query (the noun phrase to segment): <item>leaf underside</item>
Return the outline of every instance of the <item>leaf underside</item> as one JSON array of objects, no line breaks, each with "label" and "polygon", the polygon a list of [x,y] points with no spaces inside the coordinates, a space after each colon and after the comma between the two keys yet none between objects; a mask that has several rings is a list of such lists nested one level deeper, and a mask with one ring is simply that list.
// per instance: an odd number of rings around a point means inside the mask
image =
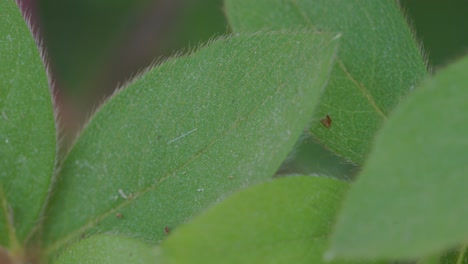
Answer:
[{"label": "leaf underside", "polygon": [[[336,62],[327,87],[322,97],[311,126],[311,132],[330,149],[348,160],[361,165],[367,156],[374,136],[389,113],[418,83],[425,74],[425,66],[416,43],[395,1],[378,1],[368,0],[364,1],[318,0],[226,0],[226,9],[229,22],[235,32],[248,32],[266,29],[274,29],[295,28],[299,26],[307,27],[314,30],[340,33],[342,37]],[[331,120],[331,126],[325,126],[319,122],[328,115]]]},{"label": "leaf underside", "polygon": [[307,32],[279,33],[244,35],[216,40],[188,57],[171,60],[151,70],[115,96],[98,111],[76,143],[64,163],[47,215],[44,237],[47,252],[52,252],[81,237],[104,232],[141,238],[154,243],[164,238],[164,227],[174,227],[185,221],[204,208],[238,189],[271,177],[284,159],[301,133],[310,117],[328,77],[337,45],[330,35]]}]

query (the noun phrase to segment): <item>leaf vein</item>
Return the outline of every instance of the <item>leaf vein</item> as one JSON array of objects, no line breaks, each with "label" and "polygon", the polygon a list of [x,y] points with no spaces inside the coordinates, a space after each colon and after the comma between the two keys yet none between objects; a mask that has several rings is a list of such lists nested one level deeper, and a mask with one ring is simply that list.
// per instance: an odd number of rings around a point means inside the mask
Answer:
[{"label": "leaf vein", "polygon": [[344,72],[347,77],[361,92],[365,97],[370,104],[375,110],[379,116],[386,120],[388,118],[387,117],[384,113],[379,107],[376,103],[373,97],[367,89],[367,88],[352,77],[352,76],[347,70],[345,66],[342,61],[338,59],[337,61],[339,65],[341,70]]}]

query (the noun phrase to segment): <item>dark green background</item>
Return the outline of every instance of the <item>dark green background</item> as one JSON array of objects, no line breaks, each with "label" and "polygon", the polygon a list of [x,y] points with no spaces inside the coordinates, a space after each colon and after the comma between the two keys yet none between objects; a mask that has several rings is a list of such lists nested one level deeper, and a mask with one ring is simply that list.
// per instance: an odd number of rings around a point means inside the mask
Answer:
[{"label": "dark green background", "polygon": [[[113,92],[115,88],[152,63],[177,53],[186,53],[215,36],[229,33],[229,28],[224,17],[222,0],[38,0],[33,9],[49,59],[49,64],[58,94],[56,99],[65,136],[71,138],[95,107]],[[407,0],[400,3],[415,31],[416,37],[421,43],[431,69],[436,70],[468,52],[468,0]],[[323,174],[349,179],[357,172],[358,168],[323,149],[308,136],[304,136],[297,145],[291,156],[285,163],[279,173],[284,174],[290,173]]]}]

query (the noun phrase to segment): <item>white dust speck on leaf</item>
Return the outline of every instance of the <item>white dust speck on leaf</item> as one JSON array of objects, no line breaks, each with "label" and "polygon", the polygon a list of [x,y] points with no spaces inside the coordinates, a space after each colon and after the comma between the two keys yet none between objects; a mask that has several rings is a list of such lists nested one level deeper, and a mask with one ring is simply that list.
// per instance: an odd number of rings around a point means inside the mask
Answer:
[{"label": "white dust speck on leaf", "polygon": [[17,160],[17,163],[21,164],[26,162],[27,158],[25,156],[21,155],[20,155]]},{"label": "white dust speck on leaf", "polygon": [[333,37],[332,40],[336,40],[340,38],[341,38],[342,35],[343,34],[339,33]]},{"label": "white dust speck on leaf", "polygon": [[118,192],[120,196],[124,199],[128,199],[128,197],[124,192],[122,189],[118,189]]},{"label": "white dust speck on leaf", "polygon": [[196,129],[192,129],[192,130],[185,133],[169,141],[167,144],[170,144],[179,140],[196,131],[199,128],[194,128]]}]

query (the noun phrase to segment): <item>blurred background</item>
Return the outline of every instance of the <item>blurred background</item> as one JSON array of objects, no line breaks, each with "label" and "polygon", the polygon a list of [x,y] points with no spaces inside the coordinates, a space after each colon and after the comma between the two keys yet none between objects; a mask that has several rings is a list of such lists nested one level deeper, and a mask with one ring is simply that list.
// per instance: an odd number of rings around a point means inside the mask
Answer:
[{"label": "blurred background", "polygon": [[[30,14],[35,34],[41,38],[49,59],[49,66],[54,81],[55,101],[59,111],[63,136],[66,142],[71,140],[96,107],[118,87],[155,61],[160,61],[176,53],[183,54],[195,48],[200,44],[215,36],[229,34],[229,28],[224,16],[222,0],[19,0],[23,12]],[[402,0],[401,5],[415,31],[417,39],[422,43],[430,67],[435,70],[463,55],[468,54],[468,0]],[[278,173],[283,174],[323,174],[349,180],[360,169],[333,154],[305,134],[298,143],[295,149]]]}]

